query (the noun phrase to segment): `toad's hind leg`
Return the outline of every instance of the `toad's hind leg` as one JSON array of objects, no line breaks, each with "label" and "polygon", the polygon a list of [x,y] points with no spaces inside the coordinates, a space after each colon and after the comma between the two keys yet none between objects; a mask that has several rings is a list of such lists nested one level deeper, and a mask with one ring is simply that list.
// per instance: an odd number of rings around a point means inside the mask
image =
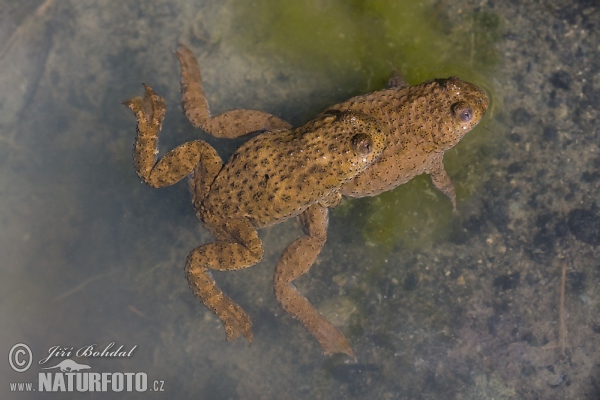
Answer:
[{"label": "toad's hind leg", "polygon": [[303,324],[306,328],[320,343],[325,354],[344,353],[351,357],[356,361],[356,357],[344,335],[321,315],[295,287],[292,283],[295,279],[308,272],[322,248],[326,240],[328,219],[328,209],[319,205],[312,205],[299,218],[303,229],[306,235],[293,242],[284,252],[278,262],[274,279],[276,297],[284,309]]},{"label": "toad's hind leg", "polygon": [[252,132],[282,129],[287,129],[291,127],[289,123],[271,114],[259,111],[242,109],[232,110],[216,116],[211,117],[208,103],[203,90],[200,71],[197,61],[192,52],[185,45],[180,44],[176,52],[181,65],[182,73],[181,78],[182,106],[186,116],[194,127],[202,129],[212,136],[226,138],[235,138]]},{"label": "toad's hind leg", "polygon": [[204,221],[207,227],[217,239],[218,241],[200,246],[193,250],[188,256],[185,269],[189,284],[195,295],[214,313],[221,319],[225,328],[227,340],[232,340],[242,335],[250,342],[252,342],[251,320],[247,313],[220,290],[217,286],[209,269],[223,271],[240,269],[254,265],[262,259],[263,251],[261,242],[256,230],[247,219],[232,219],[224,221]]},{"label": "toad's hind leg", "polygon": [[[157,160],[159,135],[165,115],[165,106],[164,99],[155,93],[149,85],[144,85],[145,93],[143,98],[136,97],[122,103],[132,110],[137,119],[137,135],[134,148],[134,165],[137,174],[145,183],[152,187],[163,187],[171,185],[181,180],[191,173],[195,168],[199,170],[209,170],[214,176],[222,166],[222,162],[213,148],[201,139],[185,143],[168,152],[161,159]],[[197,168],[198,164],[202,164],[201,168]]]}]

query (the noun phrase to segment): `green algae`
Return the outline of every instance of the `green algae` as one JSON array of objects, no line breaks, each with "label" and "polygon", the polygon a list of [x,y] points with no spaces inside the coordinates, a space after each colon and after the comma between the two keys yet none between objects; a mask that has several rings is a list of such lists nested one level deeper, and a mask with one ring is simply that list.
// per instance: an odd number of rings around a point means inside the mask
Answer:
[{"label": "green algae", "polygon": [[412,84],[436,77],[460,74],[463,79],[468,79],[473,74],[496,64],[498,59],[492,45],[500,39],[501,23],[500,18],[491,13],[452,9],[443,2],[426,1],[354,0],[314,0],[295,2],[282,2],[270,0],[257,0],[251,3],[240,2],[234,5],[236,25],[240,31],[239,38],[244,49],[250,48],[269,57],[281,57],[299,66],[340,79],[350,76],[372,82],[375,86],[384,83],[393,67],[399,69]]},{"label": "green algae", "polygon": [[407,248],[420,247],[428,241],[434,240],[441,231],[440,227],[448,224],[452,214],[450,201],[442,194],[438,192],[429,184],[427,176],[422,176],[409,181],[402,190],[396,190],[383,193],[376,197],[365,200],[370,211],[362,229],[363,235],[366,240],[391,251],[393,246],[400,245]]}]

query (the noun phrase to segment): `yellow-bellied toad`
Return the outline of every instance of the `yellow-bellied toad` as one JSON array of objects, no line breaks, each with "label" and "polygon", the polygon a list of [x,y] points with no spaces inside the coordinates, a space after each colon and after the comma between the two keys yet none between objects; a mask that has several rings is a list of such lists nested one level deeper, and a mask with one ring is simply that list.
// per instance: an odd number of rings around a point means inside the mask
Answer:
[{"label": "yellow-bellied toad", "polygon": [[[215,242],[200,246],[191,252],[187,259],[186,274],[193,292],[223,321],[228,340],[243,335],[248,341],[252,340],[251,321],[249,316],[217,287],[209,270],[234,270],[251,266],[261,260],[264,251],[256,229],[278,223],[300,214],[322,213],[327,207],[337,204],[341,198],[340,187],[368,167],[383,152],[385,135],[379,123],[372,117],[351,111],[340,112],[333,110],[297,128],[264,133],[247,142],[236,151],[225,165],[212,147],[202,140],[197,140],[178,146],[157,161],[158,136],[165,113],[164,100],[145,84],[145,95],[124,102],[135,114],[138,121],[134,157],[136,172],[144,182],[153,187],[164,187],[175,183],[188,176],[194,206],[198,217],[215,238]],[[298,247],[298,258],[304,253],[314,251],[311,244],[307,242]],[[326,339],[335,342],[343,341],[343,336]],[[338,334],[334,327],[333,335]]]}]

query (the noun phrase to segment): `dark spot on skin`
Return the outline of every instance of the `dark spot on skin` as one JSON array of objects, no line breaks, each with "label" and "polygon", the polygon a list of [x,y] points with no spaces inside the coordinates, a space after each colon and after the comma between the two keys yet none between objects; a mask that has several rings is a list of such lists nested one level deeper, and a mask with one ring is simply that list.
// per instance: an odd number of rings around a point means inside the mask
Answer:
[{"label": "dark spot on skin", "polygon": [[567,222],[570,230],[577,240],[595,246],[600,245],[600,216],[591,210],[579,209],[575,209],[568,213]]}]

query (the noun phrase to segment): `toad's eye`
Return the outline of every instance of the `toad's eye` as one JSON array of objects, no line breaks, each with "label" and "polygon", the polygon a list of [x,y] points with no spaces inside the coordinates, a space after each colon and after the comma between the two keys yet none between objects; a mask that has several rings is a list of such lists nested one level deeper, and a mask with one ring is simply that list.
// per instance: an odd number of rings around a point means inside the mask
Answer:
[{"label": "toad's eye", "polygon": [[369,135],[363,133],[359,133],[352,138],[351,142],[354,149],[358,154],[365,156],[370,154],[373,150],[373,141]]},{"label": "toad's eye", "polygon": [[452,109],[453,114],[463,122],[468,122],[472,120],[473,116],[473,111],[471,107],[466,102],[462,101],[453,104]]}]

